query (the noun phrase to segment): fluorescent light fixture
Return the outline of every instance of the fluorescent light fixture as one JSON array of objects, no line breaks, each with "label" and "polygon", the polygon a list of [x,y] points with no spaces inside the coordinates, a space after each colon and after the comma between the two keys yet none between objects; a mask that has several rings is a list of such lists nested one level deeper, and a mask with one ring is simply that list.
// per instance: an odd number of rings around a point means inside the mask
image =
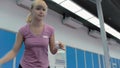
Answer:
[{"label": "fluorescent light fixture", "polygon": [[97,17],[94,17],[88,20],[88,21],[94,25],[98,27],[100,27],[100,23]]},{"label": "fluorescent light fixture", "polygon": [[120,39],[120,33],[113,28],[106,24],[105,25],[105,30],[112,35]]},{"label": "fluorescent light fixture", "polygon": [[105,31],[110,30],[112,28],[106,24],[104,24],[105,28]]},{"label": "fluorescent light fixture", "polygon": [[[72,1],[70,0],[51,0],[54,2],[58,3],[63,7],[74,13],[79,16],[88,21],[94,25],[100,28],[100,24],[99,19],[84,9],[80,6],[79,6]],[[105,27],[105,31],[118,38],[119,40],[120,38],[120,33],[105,23],[104,22]]]},{"label": "fluorescent light fixture", "polygon": [[62,2],[66,0],[51,0],[58,4],[62,3]]},{"label": "fluorescent light fixture", "polygon": [[89,11],[83,10],[78,11],[80,12],[74,13],[81,17],[85,19],[85,20],[89,19],[93,17],[93,15],[88,12]]},{"label": "fluorescent light fixture", "polygon": [[62,2],[60,5],[65,8],[74,13],[75,12],[76,12],[82,9],[82,8],[78,6],[78,5],[73,2],[69,0],[65,0],[67,1]]}]

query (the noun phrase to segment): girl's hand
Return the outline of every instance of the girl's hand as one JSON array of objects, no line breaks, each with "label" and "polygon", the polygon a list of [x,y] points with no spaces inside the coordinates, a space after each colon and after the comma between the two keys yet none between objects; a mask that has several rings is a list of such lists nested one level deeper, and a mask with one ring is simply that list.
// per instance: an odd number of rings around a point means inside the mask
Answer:
[{"label": "girl's hand", "polygon": [[61,41],[57,41],[58,47],[60,49],[65,50],[65,46]]}]

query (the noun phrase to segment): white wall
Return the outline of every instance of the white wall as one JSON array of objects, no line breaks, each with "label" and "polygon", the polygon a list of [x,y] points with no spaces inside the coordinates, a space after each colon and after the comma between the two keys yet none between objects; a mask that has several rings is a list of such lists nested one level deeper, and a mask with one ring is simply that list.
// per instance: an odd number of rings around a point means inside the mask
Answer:
[{"label": "white wall", "polygon": [[[70,28],[62,24],[61,25],[62,15],[59,14],[51,10],[48,10],[48,15],[46,17],[45,22],[53,26],[54,26],[55,30],[55,32],[56,40],[60,40],[66,44],[71,46],[74,47],[89,51],[101,54],[103,54],[103,48],[101,39],[96,39],[92,37],[89,36],[86,31],[88,31],[85,28],[73,29]],[[19,28],[25,24],[26,24],[25,19],[26,21],[26,17],[29,12],[23,8],[20,7],[16,5],[16,4],[15,0],[0,0],[0,28],[8,30],[15,32],[17,32]],[[120,49],[120,45],[116,46],[117,45],[109,45],[110,54],[111,56],[116,58],[120,58],[120,53],[119,55]],[[50,57],[50,61],[53,61],[51,62],[50,62],[52,66],[54,63],[54,57],[53,55],[49,55],[53,57]]]},{"label": "white wall", "polygon": [[19,28],[21,26],[25,24],[25,19],[27,15],[28,11],[24,9],[19,7],[16,5],[16,1],[14,0],[0,0],[0,28],[8,29],[16,32]]}]

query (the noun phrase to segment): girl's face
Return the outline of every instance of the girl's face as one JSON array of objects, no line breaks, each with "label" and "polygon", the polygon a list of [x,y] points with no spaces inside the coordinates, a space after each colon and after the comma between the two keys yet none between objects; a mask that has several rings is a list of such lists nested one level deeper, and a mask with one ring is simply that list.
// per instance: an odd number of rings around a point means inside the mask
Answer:
[{"label": "girl's face", "polygon": [[47,7],[45,2],[43,1],[38,1],[40,2],[36,2],[33,4],[33,8],[31,9],[32,17],[33,18],[34,18],[38,20],[42,20],[45,16],[47,12]]}]

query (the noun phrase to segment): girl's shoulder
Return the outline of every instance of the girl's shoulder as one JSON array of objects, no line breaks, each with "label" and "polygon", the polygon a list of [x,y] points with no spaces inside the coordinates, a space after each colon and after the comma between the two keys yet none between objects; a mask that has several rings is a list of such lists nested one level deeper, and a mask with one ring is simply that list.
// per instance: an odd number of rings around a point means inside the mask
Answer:
[{"label": "girl's shoulder", "polygon": [[48,24],[45,24],[45,27],[49,30],[54,30],[54,27]]},{"label": "girl's shoulder", "polygon": [[24,33],[28,32],[28,30],[29,24],[27,24],[23,25],[21,28],[20,26],[19,32],[24,35]]}]

